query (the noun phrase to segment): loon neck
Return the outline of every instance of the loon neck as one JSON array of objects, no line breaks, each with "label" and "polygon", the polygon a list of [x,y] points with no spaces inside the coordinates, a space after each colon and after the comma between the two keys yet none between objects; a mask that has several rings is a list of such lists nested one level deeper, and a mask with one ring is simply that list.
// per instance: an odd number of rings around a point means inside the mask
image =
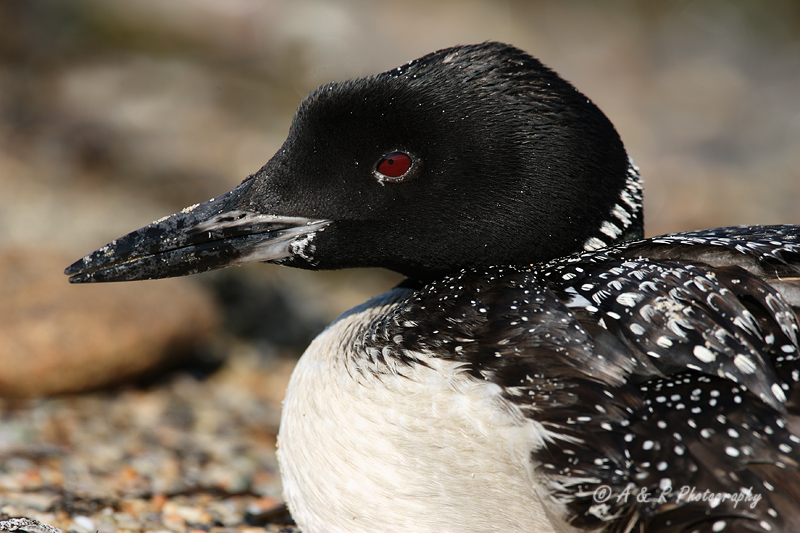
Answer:
[{"label": "loon neck", "polygon": [[630,240],[642,239],[644,235],[643,212],[643,196],[642,183],[638,168],[629,157],[625,184],[620,193],[618,201],[611,209],[607,219],[602,222],[596,232],[584,242],[582,251],[591,251]]}]

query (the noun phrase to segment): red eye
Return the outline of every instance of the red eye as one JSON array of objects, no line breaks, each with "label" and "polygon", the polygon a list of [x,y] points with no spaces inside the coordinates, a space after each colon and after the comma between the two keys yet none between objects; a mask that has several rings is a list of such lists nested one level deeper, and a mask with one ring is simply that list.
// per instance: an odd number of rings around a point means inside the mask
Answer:
[{"label": "red eye", "polygon": [[389,178],[398,178],[407,173],[411,166],[412,162],[410,156],[402,152],[395,152],[388,154],[377,163],[376,169],[379,174]]}]

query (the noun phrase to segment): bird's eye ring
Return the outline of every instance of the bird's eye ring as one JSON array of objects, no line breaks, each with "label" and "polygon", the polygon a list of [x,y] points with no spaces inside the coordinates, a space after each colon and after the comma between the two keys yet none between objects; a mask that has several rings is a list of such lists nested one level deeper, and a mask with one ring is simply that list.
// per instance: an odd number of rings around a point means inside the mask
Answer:
[{"label": "bird's eye ring", "polygon": [[380,182],[399,182],[404,180],[410,173],[413,167],[414,163],[410,155],[403,152],[397,151],[389,153],[384,156],[376,163],[375,170],[376,176]]}]

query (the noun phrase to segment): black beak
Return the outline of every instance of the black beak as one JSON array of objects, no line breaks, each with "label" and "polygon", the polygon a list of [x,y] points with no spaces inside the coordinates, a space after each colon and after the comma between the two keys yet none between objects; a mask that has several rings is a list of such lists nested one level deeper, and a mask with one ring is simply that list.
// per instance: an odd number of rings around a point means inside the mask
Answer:
[{"label": "black beak", "polygon": [[253,262],[279,262],[298,255],[307,259],[307,247],[315,234],[327,226],[331,221],[263,214],[240,207],[252,205],[245,198],[253,182],[252,178],[227,193],[164,218],[111,242],[69,266],[65,271],[72,283],[100,282],[154,279],[186,275]]}]

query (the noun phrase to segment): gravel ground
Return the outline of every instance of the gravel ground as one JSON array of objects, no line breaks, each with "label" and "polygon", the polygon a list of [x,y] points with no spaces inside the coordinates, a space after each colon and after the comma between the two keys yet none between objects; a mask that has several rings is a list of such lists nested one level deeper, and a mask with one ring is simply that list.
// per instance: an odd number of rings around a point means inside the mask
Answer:
[{"label": "gravel ground", "polygon": [[280,530],[279,524],[291,523],[281,503],[280,485],[274,453],[279,416],[279,405],[292,364],[264,365],[258,354],[236,353],[225,367],[202,380],[192,376],[185,370],[171,374],[155,384],[50,399],[0,402],[0,502],[0,519],[24,516],[70,531],[166,530],[183,532],[187,529],[241,531],[276,523],[270,530]]}]

